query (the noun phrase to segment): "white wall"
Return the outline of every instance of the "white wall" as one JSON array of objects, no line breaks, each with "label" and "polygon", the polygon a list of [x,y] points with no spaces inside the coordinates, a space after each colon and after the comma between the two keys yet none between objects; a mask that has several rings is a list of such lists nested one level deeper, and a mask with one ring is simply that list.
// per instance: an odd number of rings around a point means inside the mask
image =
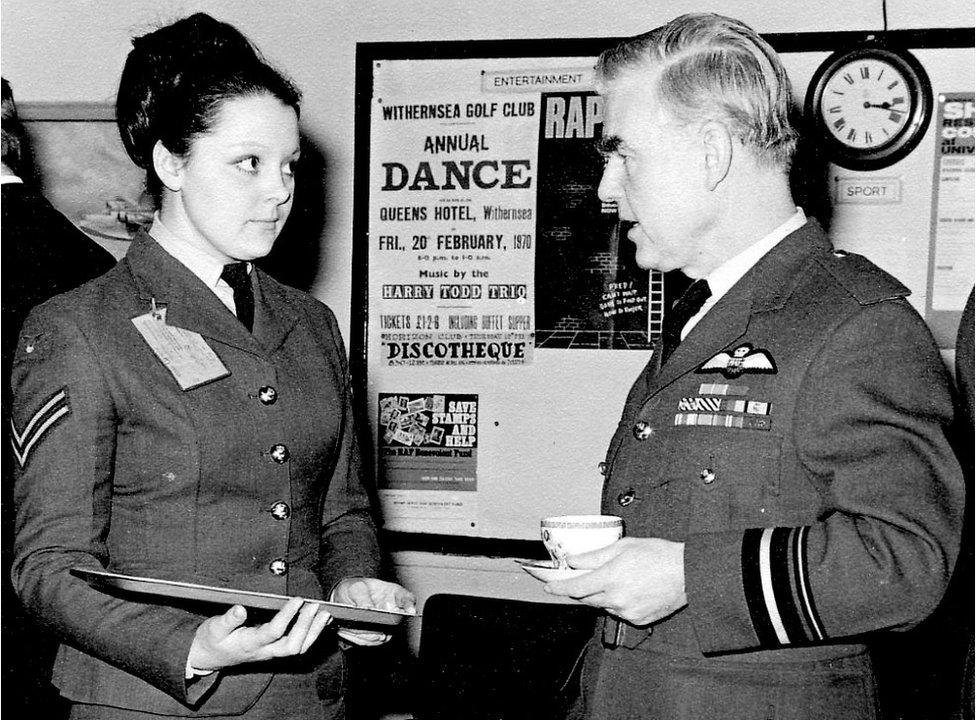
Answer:
[{"label": "white wall", "polygon": [[[0,70],[12,85],[18,102],[59,101],[112,102],[130,37],[191,12],[206,11],[241,28],[273,62],[287,71],[304,91],[303,129],[327,156],[327,213],[320,272],[313,292],[334,309],[348,338],[351,286],[354,111],[354,67],[356,42],[612,36],[631,35],[690,10],[713,10],[741,18],[761,32],[806,32],[836,30],[878,30],[882,26],[881,0],[864,3],[834,0],[811,3],[772,3],[759,0],[575,0],[339,0],[331,3],[320,0],[205,0],[174,2],[147,0],[4,0],[0,17]],[[934,4],[908,0],[888,1],[888,28],[973,26],[973,7],[970,0],[943,0]]]}]

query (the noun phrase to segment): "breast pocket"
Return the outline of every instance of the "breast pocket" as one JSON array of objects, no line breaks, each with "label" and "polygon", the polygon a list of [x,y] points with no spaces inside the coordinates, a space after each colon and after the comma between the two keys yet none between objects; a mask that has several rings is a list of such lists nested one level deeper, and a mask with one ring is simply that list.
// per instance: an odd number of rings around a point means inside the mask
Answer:
[{"label": "breast pocket", "polygon": [[747,438],[715,438],[714,430],[703,429],[691,431],[670,449],[669,483],[686,488],[688,508],[687,529],[689,533],[710,532],[768,526],[773,516],[779,489],[782,439],[765,433]]}]

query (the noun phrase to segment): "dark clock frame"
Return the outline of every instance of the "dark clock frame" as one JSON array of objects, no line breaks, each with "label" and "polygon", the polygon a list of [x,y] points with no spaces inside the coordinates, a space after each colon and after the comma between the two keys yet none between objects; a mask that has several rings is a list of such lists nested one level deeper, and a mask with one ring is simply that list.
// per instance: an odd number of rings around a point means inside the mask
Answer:
[{"label": "dark clock frame", "polygon": [[[808,87],[805,106],[805,112],[819,140],[827,151],[830,160],[836,164],[852,170],[875,170],[890,166],[907,156],[918,145],[925,133],[931,120],[933,105],[932,89],[928,76],[920,62],[906,50],[878,44],[869,44],[859,47],[842,49],[833,53],[819,66]],[[847,145],[836,138],[826,126],[819,109],[822,95],[828,82],[839,67],[860,59],[874,59],[894,65],[906,79],[910,104],[908,123],[884,145],[874,148],[857,148]]]}]

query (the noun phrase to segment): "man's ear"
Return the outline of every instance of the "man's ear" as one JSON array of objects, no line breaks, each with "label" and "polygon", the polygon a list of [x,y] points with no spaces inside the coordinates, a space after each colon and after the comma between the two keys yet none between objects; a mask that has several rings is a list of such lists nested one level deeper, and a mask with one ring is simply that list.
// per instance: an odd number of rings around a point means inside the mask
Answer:
[{"label": "man's ear", "polygon": [[184,159],[168,150],[161,141],[156,141],[153,150],[153,162],[154,170],[164,186],[171,191],[176,192],[181,189],[183,177]]},{"label": "man's ear", "polygon": [[733,139],[728,129],[723,123],[715,121],[706,121],[700,130],[701,147],[703,151],[706,189],[713,192],[727,176],[732,162],[733,146]]}]

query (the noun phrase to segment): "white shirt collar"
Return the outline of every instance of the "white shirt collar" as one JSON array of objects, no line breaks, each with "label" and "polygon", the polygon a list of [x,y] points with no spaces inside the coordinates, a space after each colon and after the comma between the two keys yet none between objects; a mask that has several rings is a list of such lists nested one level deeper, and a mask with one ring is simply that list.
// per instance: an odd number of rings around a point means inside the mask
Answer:
[{"label": "white shirt collar", "polygon": [[4,185],[7,184],[23,184],[23,180],[19,176],[11,174],[4,174],[0,176],[0,184]]},{"label": "white shirt collar", "polygon": [[755,242],[708,274],[705,278],[711,291],[711,295],[698,313],[690,319],[683,329],[680,337],[684,338],[703,316],[767,253],[786,237],[804,225],[807,219],[802,208],[798,207],[793,215],[762,238]]},{"label": "white shirt collar", "polygon": [[[201,251],[172,232],[162,221],[157,210],[153,217],[153,222],[148,232],[165,251],[184,265],[208,287],[212,290],[225,287],[226,283],[221,278],[224,264],[210,255]],[[248,272],[251,272],[251,263],[248,263]]]}]

